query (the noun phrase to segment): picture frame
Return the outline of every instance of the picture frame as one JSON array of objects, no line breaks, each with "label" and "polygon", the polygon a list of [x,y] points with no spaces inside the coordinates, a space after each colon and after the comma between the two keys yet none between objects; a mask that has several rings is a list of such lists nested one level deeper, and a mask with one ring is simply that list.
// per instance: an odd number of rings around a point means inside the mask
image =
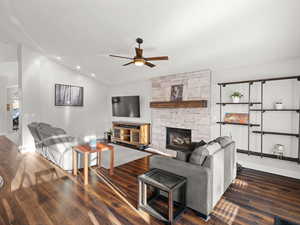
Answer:
[{"label": "picture frame", "polygon": [[74,106],[83,107],[84,103],[84,88],[79,86],[70,85],[60,84],[55,84],[55,106]]},{"label": "picture frame", "polygon": [[233,123],[247,124],[249,121],[249,117],[248,113],[226,113],[224,118],[224,122]]},{"label": "picture frame", "polygon": [[170,100],[173,101],[182,101],[183,99],[183,84],[179,84],[181,85],[172,85],[171,88],[171,95]]}]

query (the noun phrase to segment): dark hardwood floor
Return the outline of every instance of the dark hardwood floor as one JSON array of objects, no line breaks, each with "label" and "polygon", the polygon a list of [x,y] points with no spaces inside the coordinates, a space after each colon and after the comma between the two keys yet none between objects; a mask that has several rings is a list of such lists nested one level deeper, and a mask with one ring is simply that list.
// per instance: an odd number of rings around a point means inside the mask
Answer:
[{"label": "dark hardwood floor", "polygon": [[[17,147],[5,137],[0,137],[0,175],[5,178],[5,186],[0,191],[0,224],[7,225],[11,224],[18,225],[96,225],[108,224],[121,225],[133,224],[137,225],[144,224],[151,224],[158,225],[163,223],[143,212],[136,210],[137,196],[137,176],[148,170],[148,158],[141,159],[116,168],[113,176],[109,177],[105,168],[100,171],[94,168],[90,173],[90,184],[84,188],[82,184],[82,177],[75,178],[41,157],[34,153],[21,154],[17,152]],[[205,223],[193,210],[187,210],[180,220],[176,224],[180,225],[219,224],[273,224],[273,219],[275,215],[282,217],[291,221],[300,223],[300,181],[298,180],[261,172],[248,169],[244,169],[226,192],[215,208],[209,221]],[[156,205],[165,211],[165,204],[160,200]]]}]

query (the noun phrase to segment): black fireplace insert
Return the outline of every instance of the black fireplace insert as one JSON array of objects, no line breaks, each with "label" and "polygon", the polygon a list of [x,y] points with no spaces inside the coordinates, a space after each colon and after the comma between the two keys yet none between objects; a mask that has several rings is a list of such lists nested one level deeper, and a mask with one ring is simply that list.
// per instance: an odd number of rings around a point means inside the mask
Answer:
[{"label": "black fireplace insert", "polygon": [[189,129],[173,128],[167,127],[166,134],[166,148],[169,149],[182,151],[187,150],[191,150],[192,146],[191,137],[191,130]]}]

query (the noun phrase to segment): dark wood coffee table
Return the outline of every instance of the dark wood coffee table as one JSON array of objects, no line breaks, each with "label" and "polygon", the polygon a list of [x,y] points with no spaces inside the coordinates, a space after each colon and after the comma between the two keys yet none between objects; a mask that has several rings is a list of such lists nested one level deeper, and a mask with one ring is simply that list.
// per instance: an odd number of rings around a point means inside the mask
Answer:
[{"label": "dark wood coffee table", "polygon": [[78,153],[82,153],[84,156],[84,185],[88,185],[88,172],[89,162],[88,164],[89,158],[89,154],[93,153],[97,153],[97,162],[99,169],[101,166],[102,151],[110,151],[110,165],[109,174],[113,176],[114,164],[114,147],[105,143],[97,143],[97,147],[96,148],[92,148],[87,144],[80,145],[73,147],[73,175],[77,176],[78,173],[77,156]]},{"label": "dark wood coffee table", "polygon": [[[143,210],[147,212],[153,216],[167,223],[171,224],[178,219],[181,214],[186,208],[186,186],[187,180],[186,178],[160,169],[153,169],[143,174],[138,177],[139,187],[139,195],[138,208]],[[157,211],[151,206],[151,202],[157,198],[160,194],[159,191],[165,191],[168,195],[168,216],[166,217]],[[180,189],[180,198],[179,207],[174,214],[174,204],[173,193],[178,189]],[[155,189],[155,194],[151,198],[147,199],[147,184]]]}]

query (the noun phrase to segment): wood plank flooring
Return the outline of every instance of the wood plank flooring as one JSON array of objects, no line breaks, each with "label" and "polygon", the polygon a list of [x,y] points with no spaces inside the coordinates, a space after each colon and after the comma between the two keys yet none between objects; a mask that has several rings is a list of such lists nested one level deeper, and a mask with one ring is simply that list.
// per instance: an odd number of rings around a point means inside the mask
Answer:
[{"label": "wood plank flooring", "polygon": [[[159,225],[163,223],[141,211],[136,210],[137,198],[137,176],[148,170],[148,158],[141,159],[116,168],[114,176],[109,176],[105,169],[100,170],[94,169],[90,172],[90,184],[84,188],[81,175],[75,178],[70,174],[63,171],[51,163],[34,153],[21,154],[17,152],[17,147],[5,137],[0,137],[0,175],[4,177],[5,185],[0,191],[0,224],[7,225],[11,224],[18,225],[110,225],[127,225],[132,224],[136,225],[147,224]],[[209,221],[205,223],[193,210],[187,210],[176,224],[181,225],[222,224],[273,224],[273,217],[277,215],[289,220],[300,223],[300,181],[298,180],[261,172],[248,169],[244,169],[226,192],[215,208]],[[165,204],[160,200],[156,205],[165,211]]]}]

